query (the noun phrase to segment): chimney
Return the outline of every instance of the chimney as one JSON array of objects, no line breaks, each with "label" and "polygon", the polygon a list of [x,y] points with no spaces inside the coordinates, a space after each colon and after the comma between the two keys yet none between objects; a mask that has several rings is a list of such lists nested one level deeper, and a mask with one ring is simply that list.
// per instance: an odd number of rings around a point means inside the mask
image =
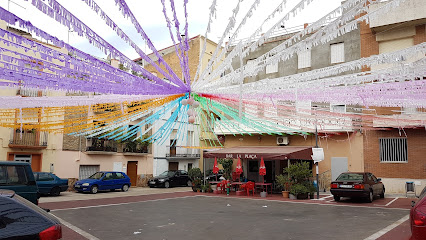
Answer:
[{"label": "chimney", "polygon": [[115,68],[119,68],[119,60],[115,59],[111,59],[111,66],[113,66]]},{"label": "chimney", "polygon": [[304,29],[306,29],[308,25],[308,23],[304,23]]}]

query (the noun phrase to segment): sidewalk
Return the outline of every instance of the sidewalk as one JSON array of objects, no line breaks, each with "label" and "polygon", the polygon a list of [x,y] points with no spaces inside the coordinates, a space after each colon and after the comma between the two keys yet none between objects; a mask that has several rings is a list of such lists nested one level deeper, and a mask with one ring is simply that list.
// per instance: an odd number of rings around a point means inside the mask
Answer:
[{"label": "sidewalk", "polygon": [[113,192],[109,191],[102,191],[95,194],[88,193],[66,192],[61,192],[60,196],[40,196],[39,203],[61,202],[68,201],[88,200],[97,199],[110,198],[123,197],[136,196],[156,194],[166,193],[183,192],[192,192],[192,188],[188,187],[161,188],[137,187],[132,187],[126,192],[122,192],[121,190],[117,190]]}]

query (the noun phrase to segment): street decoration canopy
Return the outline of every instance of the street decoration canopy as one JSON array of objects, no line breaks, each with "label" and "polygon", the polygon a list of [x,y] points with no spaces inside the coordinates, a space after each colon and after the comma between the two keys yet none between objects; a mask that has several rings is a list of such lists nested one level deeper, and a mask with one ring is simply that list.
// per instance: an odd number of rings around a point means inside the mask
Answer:
[{"label": "street decoration canopy", "polygon": [[[236,68],[232,67],[232,60],[246,57],[275,35],[278,29],[299,14],[315,0],[300,0],[291,10],[286,7],[286,0],[281,1],[248,38],[238,40],[242,27],[262,6],[260,0],[255,0],[237,22],[243,0],[238,0],[214,52],[206,67],[202,70],[202,60],[206,50],[206,42],[213,24],[218,4],[225,4],[224,0],[212,0],[198,66],[194,76],[190,76],[188,29],[188,1],[162,0],[162,11],[182,73],[182,77],[177,75],[156,48],[125,0],[115,0],[115,5],[124,18],[130,19],[133,26],[157,60],[151,59],[119,25],[93,0],[83,1],[114,33],[139,54],[141,59],[155,68],[165,78],[160,78],[132,60],[71,12],[55,0],[32,0],[31,4],[43,14],[86,39],[96,48],[112,58],[117,60],[133,73],[118,69],[84,52],[43,30],[44,26],[36,26],[0,6],[0,19],[12,26],[32,34],[56,46],[56,48],[0,28],[0,87],[32,92],[56,91],[65,93],[60,96],[35,96],[31,97],[9,96],[0,97],[0,126],[15,129],[28,129],[118,140],[135,140],[150,132],[153,134],[142,141],[164,143],[173,130],[178,128],[177,136],[183,140],[188,124],[197,124],[198,132],[214,132],[218,134],[308,134],[318,127],[320,131],[326,131],[327,126],[340,131],[367,130],[383,126],[402,128],[425,127],[426,113],[422,111],[395,116],[376,115],[373,107],[397,107],[403,109],[426,108],[426,42],[394,52],[380,54],[319,69],[287,76],[245,83],[243,78],[255,76],[269,65],[278,63],[315,46],[326,44],[342,35],[357,30],[359,23],[368,23],[398,8],[405,0],[389,0],[373,11],[369,9],[370,0],[348,0],[332,11],[257,58]],[[353,111],[337,113],[325,107],[311,108],[297,108],[297,102],[336,103],[352,106]],[[276,159],[284,157],[310,159],[293,156],[294,152],[262,155],[266,159]],[[205,139],[205,146],[222,147],[218,139]],[[177,3],[181,4],[185,15],[181,25],[177,16]],[[379,64],[386,64],[384,68],[347,74]],[[156,123],[163,124],[156,132],[151,131]],[[167,112],[174,112],[166,121],[162,121]],[[131,121],[138,121],[138,125],[128,126]],[[309,151],[306,147],[301,154]],[[98,112],[93,117],[91,111]]]}]

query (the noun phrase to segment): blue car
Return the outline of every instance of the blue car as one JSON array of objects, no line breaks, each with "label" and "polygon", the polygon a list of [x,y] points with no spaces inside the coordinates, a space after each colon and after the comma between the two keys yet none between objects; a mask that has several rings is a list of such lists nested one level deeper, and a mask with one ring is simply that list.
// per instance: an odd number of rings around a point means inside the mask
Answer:
[{"label": "blue car", "polygon": [[89,178],[77,181],[74,186],[75,190],[79,192],[89,192],[95,195],[99,191],[111,190],[112,191],[116,189],[120,189],[125,192],[128,191],[129,187],[131,186],[130,179],[125,173],[121,172],[105,171],[100,171],[102,172],[97,172],[91,176]]},{"label": "blue car", "polygon": [[53,196],[59,196],[61,192],[67,191],[68,187],[68,179],[63,179],[56,176],[55,174],[47,172],[34,172],[34,176],[40,193],[43,194],[49,194]]}]

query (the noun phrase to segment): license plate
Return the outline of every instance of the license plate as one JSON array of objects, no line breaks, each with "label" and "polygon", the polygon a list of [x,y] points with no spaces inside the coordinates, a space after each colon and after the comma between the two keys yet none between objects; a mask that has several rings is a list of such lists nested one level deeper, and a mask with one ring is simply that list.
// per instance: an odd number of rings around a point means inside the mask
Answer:
[{"label": "license plate", "polygon": [[155,182],[153,181],[151,181],[150,184],[155,184]]},{"label": "license plate", "polygon": [[350,185],[340,185],[340,188],[351,188],[354,186]]}]

